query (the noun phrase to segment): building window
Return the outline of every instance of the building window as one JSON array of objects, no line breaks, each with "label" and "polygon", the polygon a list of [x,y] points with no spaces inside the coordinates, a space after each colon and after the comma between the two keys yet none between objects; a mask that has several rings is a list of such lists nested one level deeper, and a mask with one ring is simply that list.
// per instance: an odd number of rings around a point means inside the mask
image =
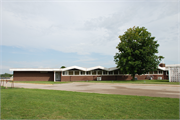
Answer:
[{"label": "building window", "polygon": [[87,71],[86,74],[87,75],[91,75],[91,71]]},{"label": "building window", "polygon": [[75,72],[75,75],[79,75],[79,71],[77,69]]},{"label": "building window", "polygon": [[81,71],[81,73],[80,71],[81,75],[85,75],[85,71]]},{"label": "building window", "polygon": [[154,74],[158,74],[158,72],[156,71],[154,71]]},{"label": "building window", "polygon": [[68,75],[66,70],[65,72],[64,70],[63,75]]},{"label": "building window", "polygon": [[109,75],[113,75],[113,71],[109,71]]},{"label": "building window", "polygon": [[169,75],[169,73],[170,72],[166,71],[166,75]]},{"label": "building window", "polygon": [[92,75],[96,75],[96,71],[94,69],[92,72]]},{"label": "building window", "polygon": [[102,71],[100,70],[98,71],[97,72],[98,75],[102,75]]},{"label": "building window", "polygon": [[162,74],[162,70],[159,70],[159,74]]},{"label": "building window", "polygon": [[73,71],[69,71],[69,75],[73,75]]},{"label": "building window", "polygon": [[114,73],[116,76],[118,74],[118,70],[115,70]]},{"label": "building window", "polygon": [[153,71],[150,71],[149,74],[153,74]]},{"label": "building window", "polygon": [[103,71],[103,75],[107,75],[107,71]]}]

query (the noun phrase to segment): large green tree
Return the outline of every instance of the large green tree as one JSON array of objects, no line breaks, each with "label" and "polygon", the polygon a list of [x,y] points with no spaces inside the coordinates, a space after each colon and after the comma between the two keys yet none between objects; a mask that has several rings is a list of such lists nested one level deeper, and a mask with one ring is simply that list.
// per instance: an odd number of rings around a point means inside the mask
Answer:
[{"label": "large green tree", "polygon": [[162,59],[165,57],[161,56],[157,56],[159,44],[158,45],[156,40],[155,42],[155,37],[151,37],[151,33],[147,31],[148,30],[144,27],[132,27],[134,28],[129,28],[124,34],[119,36],[120,40],[120,42],[116,48],[119,50],[119,53],[116,53],[115,57],[114,55],[114,60],[117,66],[123,74],[131,74],[131,75],[133,79],[131,80],[135,80],[135,76],[136,74],[141,75],[151,71],[157,70],[157,67]]}]

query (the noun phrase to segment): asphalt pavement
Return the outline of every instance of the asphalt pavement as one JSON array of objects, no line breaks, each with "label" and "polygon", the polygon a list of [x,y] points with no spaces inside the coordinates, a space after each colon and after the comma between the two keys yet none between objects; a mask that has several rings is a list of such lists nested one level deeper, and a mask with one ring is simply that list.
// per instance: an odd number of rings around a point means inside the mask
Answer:
[{"label": "asphalt pavement", "polygon": [[[73,83],[54,84],[39,84],[21,83],[14,83],[14,86],[20,88],[40,89],[58,90],[69,91],[83,92],[92,93],[110,94],[129,95],[143,96],[160,97],[179,98],[180,98],[180,85],[172,85],[154,84],[133,84],[107,83],[100,83],[76,82],[71,82]],[[7,86],[10,87],[11,87],[11,83],[8,82]]]}]

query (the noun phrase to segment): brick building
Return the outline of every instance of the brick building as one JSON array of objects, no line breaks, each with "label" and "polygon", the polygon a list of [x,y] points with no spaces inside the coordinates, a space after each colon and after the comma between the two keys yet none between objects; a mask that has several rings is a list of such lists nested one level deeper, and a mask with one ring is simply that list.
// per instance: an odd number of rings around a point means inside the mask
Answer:
[{"label": "brick building", "polygon": [[[132,78],[130,75],[121,73],[118,68],[114,67],[110,68],[106,68],[101,66],[98,66],[90,68],[86,68],[75,66],[71,66],[71,67],[55,69],[33,69],[17,68],[13,68],[9,70],[12,71],[13,71],[13,77],[14,81],[57,81],[83,81],[104,80],[102,81],[109,80],[131,80]],[[172,66],[171,65],[165,66],[166,65],[161,63],[158,67],[157,71],[152,71],[142,75],[136,75],[135,77],[139,80],[143,80],[148,79],[151,77],[154,79],[168,79],[168,66]]]}]

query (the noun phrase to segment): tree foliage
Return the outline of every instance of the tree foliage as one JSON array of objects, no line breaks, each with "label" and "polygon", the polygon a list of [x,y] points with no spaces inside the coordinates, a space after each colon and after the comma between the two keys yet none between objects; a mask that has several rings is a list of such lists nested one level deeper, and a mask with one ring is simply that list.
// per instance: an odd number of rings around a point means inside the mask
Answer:
[{"label": "tree foliage", "polygon": [[5,74],[0,74],[0,77],[12,77],[14,75],[7,73],[3,73]]},{"label": "tree foliage", "polygon": [[151,37],[151,33],[147,31],[148,30],[144,27],[132,27],[134,28],[129,28],[124,34],[119,36],[121,42],[120,42],[116,48],[119,50],[119,53],[116,53],[115,57],[114,55],[114,60],[118,68],[120,68],[120,71],[125,74],[130,74],[132,75],[134,81],[135,75],[135,74],[142,75],[140,74],[145,74],[148,72],[152,71],[157,70],[157,67],[162,59],[165,57],[161,56],[157,56],[159,44],[156,43],[158,42],[154,40],[155,38],[156,37]]},{"label": "tree foliage", "polygon": [[67,68],[65,66],[61,66],[61,68]]}]

